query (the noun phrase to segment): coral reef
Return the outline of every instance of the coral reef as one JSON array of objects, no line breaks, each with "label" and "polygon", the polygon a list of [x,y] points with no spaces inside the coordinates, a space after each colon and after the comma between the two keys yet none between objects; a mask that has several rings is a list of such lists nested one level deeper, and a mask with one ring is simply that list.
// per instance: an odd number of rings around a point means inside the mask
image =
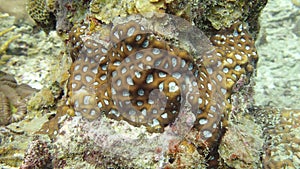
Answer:
[{"label": "coral reef", "polygon": [[[167,15],[158,17],[154,14],[150,20],[140,15],[133,16],[126,18],[118,18],[113,21],[113,27],[103,25],[98,32],[91,29],[85,24],[73,28],[70,34],[70,54],[74,61],[70,70],[71,75],[68,84],[68,93],[70,104],[74,109],[76,114],[81,115],[88,120],[105,119],[102,115],[120,121],[125,121],[136,127],[145,126],[148,132],[158,132],[162,133],[159,139],[164,138],[171,144],[173,137],[168,134],[170,128],[179,133],[186,133],[187,142],[192,142],[186,147],[197,146],[199,155],[208,158],[208,165],[213,166],[218,165],[218,142],[222,136],[227,126],[228,113],[231,109],[231,93],[239,91],[232,89],[242,77],[246,80],[241,85],[247,84],[256,66],[257,56],[253,40],[246,27],[241,22],[237,22],[227,29],[222,29],[206,40],[201,31],[197,32],[196,29],[190,29],[191,33],[197,34],[198,38],[191,40],[183,30],[172,25],[177,22],[183,25],[189,23]],[[93,125],[102,128],[107,122],[92,121]],[[92,140],[103,137],[104,133],[97,131],[98,136]],[[181,108],[188,105],[190,110],[185,113]],[[186,127],[185,132],[178,132],[181,125]],[[176,138],[175,145],[180,145],[181,139]],[[112,153],[107,155],[115,159],[117,155]],[[158,21],[165,23],[163,26],[155,23]],[[174,156],[181,157],[176,150]],[[103,141],[95,141],[101,145]],[[165,30],[172,30],[175,34]],[[135,144],[130,140],[128,144]],[[211,40],[213,46],[209,45]],[[185,118],[190,119],[185,122]]]},{"label": "coral reef", "polygon": [[[108,89],[108,96],[118,104],[110,103],[104,108],[111,109],[106,115],[117,120],[124,120],[136,126],[144,125],[151,131],[163,131],[163,127],[173,122],[178,115],[181,104],[185,104],[186,100],[181,100],[181,98],[192,97],[187,95],[188,91],[195,94],[193,99],[189,100],[192,107],[203,102],[206,103],[211,94],[204,89],[200,89],[200,86],[207,86],[209,82],[203,80],[208,74],[205,69],[197,68],[197,64],[193,63],[193,58],[187,52],[174,47],[170,46],[158,36],[154,34],[148,34],[149,30],[133,21],[129,21],[128,23],[120,25],[116,25],[112,30],[110,38],[112,47],[109,51],[107,57],[109,61],[107,68],[107,75],[112,87]],[[190,79],[188,81],[198,84],[196,88],[187,84],[182,77],[190,78],[190,76],[200,77],[194,81]],[[198,110],[194,110],[194,112],[200,111],[207,114],[206,110],[209,110],[204,103]],[[130,100],[132,106],[126,106],[125,102]],[[201,95],[196,92],[200,90],[204,93]],[[206,116],[201,116],[203,119],[207,120]],[[100,101],[103,106],[105,101]],[[201,120],[197,116],[196,121]],[[125,35],[121,32],[128,32]],[[160,90],[155,94],[155,90]],[[160,92],[165,94],[165,98]],[[135,76],[130,75],[134,72]]]},{"label": "coral reef", "polygon": [[56,30],[59,34],[66,33],[68,32],[75,22],[79,21],[85,17],[85,13],[90,0],[82,0],[78,1],[70,0],[28,0],[27,3],[27,10],[32,19],[47,33],[52,30]]},{"label": "coral reef", "polygon": [[[0,164],[1,168],[5,168],[5,167],[2,166],[10,166],[6,168],[18,167],[21,165],[23,158],[25,150],[26,152],[27,146],[28,145],[24,145],[24,141],[25,139],[18,137],[14,137],[13,138],[12,133],[10,133],[8,129],[5,129],[0,126],[1,130],[0,136],[1,140],[0,145],[0,155],[1,153],[0,160]],[[18,139],[22,140],[22,142],[18,142],[13,139]]]},{"label": "coral reef", "polygon": [[253,1],[245,0],[241,1],[233,0],[228,1],[228,0],[215,1],[207,0],[186,0],[182,1],[180,0],[176,0],[169,4],[167,10],[169,13],[181,16],[190,21],[193,21],[200,29],[208,34],[216,30],[225,29],[230,27],[238,20],[249,24],[249,30],[254,39],[259,29],[258,18],[261,10],[263,9],[267,2],[267,0],[259,1]]},{"label": "coral reef", "polygon": [[[141,31],[145,27],[139,25],[133,21],[131,21],[125,25],[117,25],[114,29],[117,33],[126,32],[130,29],[134,28],[136,32],[132,32],[133,37],[129,37],[118,35],[119,39],[112,37],[116,33],[112,31],[111,36],[112,46],[119,46],[111,48],[106,57],[106,50],[102,45],[92,41],[86,41],[85,47],[90,51],[98,51],[87,56],[80,56],[71,69],[71,77],[69,85],[69,89],[76,98],[77,93],[83,93],[82,98],[75,107],[76,111],[84,113],[83,116],[89,119],[95,119],[104,111],[106,115],[118,120],[125,120],[137,126],[143,125],[148,126],[150,131],[155,128],[159,131],[170,122],[174,121],[180,107],[180,90],[185,94],[190,88],[190,92],[196,94],[197,89],[192,89],[178,77],[185,76],[195,76],[203,79],[208,75],[206,70],[196,70],[197,66],[192,64],[192,58],[184,51],[168,46],[165,41],[160,41],[154,38],[150,38],[151,34],[147,35],[147,30]],[[117,63],[122,62],[124,58],[130,59],[130,55],[136,51],[142,51],[136,54],[141,61],[133,64],[132,67],[144,64],[140,69],[134,68],[130,71],[123,71],[128,67],[132,66],[123,64],[121,68],[116,67]],[[150,100],[149,95],[153,89],[161,90],[159,92],[164,92],[169,99],[161,105],[153,106],[154,100]],[[96,104],[91,102],[87,104],[83,103],[84,97],[88,96],[89,91],[79,91],[83,88],[88,88],[94,87],[99,99]],[[133,110],[128,110],[124,107],[117,106],[112,104],[108,105],[112,97],[118,98],[115,101],[122,105],[126,100],[130,100],[133,105]],[[205,94],[205,89],[201,89],[204,93],[203,95],[195,96],[195,100],[189,100],[192,106],[197,105],[197,99],[204,103],[207,101],[209,93]],[[114,93],[124,93],[125,87],[126,83],[134,87],[129,87],[128,94],[132,92],[132,96],[118,95]],[[203,104],[200,110],[194,110],[195,112],[199,111],[204,112],[210,109]],[[132,49],[123,53],[120,49],[129,45]],[[140,77],[130,77],[130,73],[137,73],[140,72]],[[207,82],[199,81],[198,85],[207,86]],[[178,65],[168,69],[163,67],[166,65]],[[90,74],[98,67],[98,74]],[[126,113],[136,110],[140,113],[128,114]],[[90,64],[86,64],[81,61],[89,59]],[[153,67],[153,70],[143,71],[147,67]],[[96,117],[89,116],[93,110]],[[140,37],[140,41],[135,42],[135,37]],[[116,55],[124,56],[119,59],[114,57]],[[111,79],[111,84],[107,84],[107,79]],[[118,44],[121,38],[125,43]],[[165,104],[165,110],[161,111],[160,109]],[[121,115],[115,114],[122,109]],[[93,108],[89,110],[84,104]],[[104,90],[111,85],[112,89]],[[90,86],[95,82],[99,82],[94,86]],[[122,88],[117,84],[123,84],[124,88]],[[105,97],[105,92],[108,92],[108,97]],[[98,105],[99,110],[94,110],[97,109],[94,105]],[[118,74],[118,77],[115,78],[113,74]],[[166,60],[162,59],[162,55],[166,57]],[[172,77],[170,70],[174,71]],[[193,74],[188,74],[188,69]],[[92,81],[93,77],[95,77],[96,81]],[[150,45],[144,46],[147,42]],[[111,61],[107,64],[108,58]],[[158,64],[158,60],[163,64]],[[201,71],[205,75],[200,75]],[[125,77],[125,79],[120,79],[120,77]],[[160,123],[154,125],[153,122]],[[149,57],[146,61],[145,56]],[[144,94],[134,92],[143,92]],[[151,62],[147,63],[150,58]],[[170,105],[174,105],[171,109]],[[86,71],[86,74],[81,73]],[[154,67],[155,62],[157,65]],[[97,58],[97,55],[101,56]],[[181,96],[184,98],[187,96]],[[86,52],[81,53],[86,54]]]},{"label": "coral reef", "polygon": [[90,6],[90,10],[91,12],[93,17],[94,17],[100,21],[105,23],[108,24],[116,17],[125,17],[132,14],[141,14],[145,16],[151,16],[150,12],[165,13],[168,4],[172,3],[172,0],[140,0],[126,1],[116,0],[110,1],[96,0],[92,0]]},{"label": "coral reef", "polygon": [[52,6],[53,8],[53,2],[52,0],[48,1],[44,0],[28,0],[27,3],[27,10],[32,19],[35,20],[36,24],[41,26],[46,33],[49,33],[50,30],[53,30],[56,22],[54,14],[51,8]]},{"label": "coral reef", "polygon": [[[1,37],[0,38],[3,42],[7,41],[10,37],[21,34],[22,36],[15,40],[11,43],[6,51],[7,52],[0,57],[3,62],[0,68],[2,72],[3,71],[14,75],[15,78],[18,82],[27,84],[35,88],[40,89],[44,87],[50,87],[58,78],[62,78],[64,76],[58,76],[60,70],[62,74],[62,71],[66,72],[69,68],[68,60],[63,61],[64,57],[65,57],[61,51],[64,50],[60,47],[64,46],[63,42],[55,32],[50,32],[47,36],[43,31],[36,32],[30,25],[24,25],[20,27],[15,27],[15,29]],[[12,27],[15,17],[9,16],[2,19],[0,25],[6,29]],[[53,67],[57,67],[56,69]]]},{"label": "coral reef", "polygon": [[[49,114],[38,133],[47,134],[52,138],[55,152],[49,161],[48,147],[44,146],[46,151],[39,149],[34,153],[28,150],[26,157],[28,164],[38,159],[34,154],[46,154],[46,163],[55,168],[71,167],[104,168],[122,167],[131,168],[203,168],[207,167],[242,168],[281,168],[287,167],[298,168],[299,158],[298,118],[299,110],[269,109],[265,107],[253,108],[253,83],[250,78],[255,71],[258,58],[254,44],[254,40],[258,29],[257,18],[266,1],[213,1],[179,0],[117,1],[82,1],[87,9],[83,9],[77,2],[70,0],[63,1],[46,1],[47,12],[52,13],[56,21],[56,31],[69,33],[68,43],[68,51],[73,62],[69,70],[70,76],[62,101],[68,104],[59,106],[56,99],[61,99],[61,94],[55,94],[52,89],[43,89],[31,103],[31,110],[43,110],[53,106],[58,108],[56,113]],[[184,32],[190,25],[182,21],[175,21],[174,17],[169,17],[164,13],[171,13],[195,23],[209,38],[204,37],[201,31],[191,34],[194,30]],[[69,75],[66,71],[57,73],[60,85],[64,85]],[[4,110],[10,108],[7,103],[10,99],[2,92],[0,96],[3,102],[2,106]],[[297,90],[296,75],[293,82],[286,84],[291,91]],[[8,129],[18,133],[25,132],[13,125],[9,125]],[[263,44],[274,39],[262,39],[258,42]],[[298,99],[291,99],[288,104],[292,105]],[[297,36],[297,25],[292,28]],[[122,17],[137,13],[143,14],[127,17]],[[294,64],[290,66],[297,71],[298,67]],[[103,9],[111,9],[106,14]],[[146,13],[153,10],[159,13]],[[41,104],[37,105],[38,100],[42,100]],[[76,24],[69,32],[72,24]],[[264,141],[260,135],[265,135]],[[42,97],[47,93],[49,97]],[[296,1],[290,1],[295,5]],[[297,38],[291,38],[292,42]]]},{"label": "coral reef", "polygon": [[[18,35],[22,35],[11,43],[5,51],[5,54],[1,55],[1,63],[0,70],[14,75],[14,77],[1,74],[1,91],[0,136],[0,168],[9,168],[20,167],[24,157],[27,147],[36,131],[40,130],[43,124],[49,120],[55,113],[56,103],[45,102],[42,106],[38,101],[31,106],[39,109],[30,109],[26,108],[32,93],[38,91],[20,83],[28,84],[35,88],[39,88],[48,87],[51,91],[55,102],[61,98],[61,89],[56,92],[57,88],[53,83],[56,79],[59,83],[62,76],[57,76],[61,70],[66,72],[70,65],[64,63],[69,61],[60,61],[61,57],[60,53],[62,49],[63,44],[60,38],[53,31],[47,35],[43,32],[35,30],[32,25],[28,25],[23,22],[15,22],[18,16],[14,16],[6,14],[0,14],[0,23],[1,31],[12,28],[12,30],[0,37],[1,45],[6,42],[14,36]],[[1,3],[1,8],[7,4],[14,5],[18,5],[17,2],[24,3],[18,1]],[[15,102],[19,102],[17,106],[21,105],[21,108],[16,107]],[[15,6],[14,10],[20,8]],[[26,97],[28,93],[30,96]]]},{"label": "coral reef", "polygon": [[[209,34],[213,31],[228,28],[234,23],[239,20],[248,23],[250,32],[255,39],[255,37],[259,29],[258,18],[260,12],[266,4],[268,0],[260,1],[235,1],[237,0],[229,1],[226,0],[218,1],[183,0],[131,0],[125,1],[115,0],[111,1],[95,0],[82,0],[78,1],[70,0],[62,0],[58,1],[54,0],[49,1],[41,0],[35,0],[33,1],[29,1],[27,7],[32,18],[47,32],[55,26],[57,31],[60,33],[67,33],[73,25],[79,22],[87,17],[93,22],[92,20],[102,23],[108,24],[112,22],[115,17],[126,17],[133,14],[141,14],[145,17],[152,17],[153,12],[162,14],[166,13],[175,15],[186,19],[191,22],[196,22],[197,27]],[[90,13],[87,13],[87,8]]]},{"label": "coral reef", "polygon": [[26,109],[26,105],[25,100],[33,93],[37,91],[37,90],[32,88],[29,86],[24,84],[18,85],[16,81],[13,76],[1,71],[0,74],[0,88],[1,104],[0,106],[1,110],[0,114],[1,116],[0,121],[0,125],[6,125],[20,120],[25,117]]},{"label": "coral reef", "polygon": [[253,117],[243,113],[239,113],[241,114],[232,115],[229,121],[228,129],[222,139],[219,150],[221,157],[226,165],[232,168],[262,168],[261,159],[261,154],[263,153],[263,149],[264,139],[262,138],[263,132],[262,127],[256,124]]},{"label": "coral reef", "polygon": [[41,109],[46,107],[50,107],[54,105],[54,98],[53,94],[51,90],[46,88],[43,88],[38,92],[28,101],[27,106],[28,104],[28,109],[32,110],[36,110]]},{"label": "coral reef", "polygon": [[87,25],[83,24],[85,25],[75,26],[70,30],[69,35],[69,45],[68,43],[69,49],[69,54],[72,59],[73,63],[76,60],[79,54],[79,52],[82,48],[83,46],[83,42],[80,36],[87,34],[88,30],[85,29],[87,29]]},{"label": "coral reef", "polygon": [[[66,160],[68,167],[75,157],[77,163],[88,163],[89,165],[96,166],[99,168],[113,168],[117,167],[140,168],[146,167],[153,168],[162,167],[168,164],[174,166],[197,167],[204,166],[204,157],[197,152],[189,142],[185,141],[180,144],[181,136],[175,134],[171,131],[160,134],[149,134],[144,127],[137,128],[123,121],[117,121],[104,117],[90,122],[77,116],[67,120],[61,128],[54,144],[57,148],[57,157],[61,157],[60,160]],[[170,141],[172,141],[173,145],[168,145]]]},{"label": "coral reef", "polygon": [[[24,160],[24,155],[27,150],[29,145],[36,135],[35,133],[41,128],[44,123],[48,121],[48,115],[37,111],[32,112],[27,112],[27,113],[24,119],[18,122],[12,123],[6,126],[0,126],[0,136],[1,140],[0,145],[0,165],[2,168],[6,168],[6,166],[10,166],[8,168],[18,167],[19,168]],[[49,138],[46,134],[41,140],[49,142]]]},{"label": "coral reef", "polygon": [[222,58],[223,62],[223,71],[226,77],[226,86],[228,93],[235,92],[232,91],[233,85],[237,85],[238,80],[240,80],[242,76],[245,76],[245,84],[249,84],[251,75],[255,69],[258,58],[258,56],[254,45],[254,41],[251,36],[247,31],[245,25],[239,22],[237,22],[231,26],[231,28],[224,30],[226,31],[221,31],[215,35],[211,36],[211,41],[216,48],[217,54]]},{"label": "coral reef", "polygon": [[[217,3],[212,6],[214,7],[210,7],[208,13],[207,18],[211,23],[214,28],[219,30],[220,28],[224,27],[228,27],[233,24],[233,22],[237,20],[242,17],[243,11],[245,5],[250,5],[245,1],[236,1],[235,0],[228,2],[223,1],[219,2],[214,2]],[[245,13],[248,12],[247,10]]]},{"label": "coral reef", "polygon": [[92,0],[56,0],[56,4],[55,9],[56,13],[55,14],[57,22],[56,23],[56,31],[61,34],[62,33],[68,33],[72,27],[75,23],[82,20],[83,19],[85,19],[86,11],[88,9],[89,3]]},{"label": "coral reef", "polygon": [[256,101],[256,105],[276,107],[279,108],[287,108],[298,109],[300,106],[300,86],[299,82],[300,76],[299,72],[300,66],[298,63],[300,59],[300,48],[298,47],[300,44],[300,37],[296,34],[299,29],[299,7],[294,6],[291,0],[286,0],[282,1],[278,0],[274,0],[269,2],[264,9],[260,21],[262,28],[256,42],[257,49],[261,59],[258,63],[258,71],[255,80],[256,83],[255,88],[256,94],[253,96]]},{"label": "coral reef", "polygon": [[63,122],[66,117],[71,116],[72,116],[69,112],[73,110],[65,106],[61,106],[57,108],[57,110],[56,114],[53,114],[48,118],[49,120],[43,124],[41,128],[35,133],[40,134],[44,134],[48,135],[51,139],[54,139],[58,133],[59,129]]},{"label": "coral reef", "polygon": [[37,138],[37,139],[31,142],[27,151],[25,155],[24,161],[22,165],[21,164],[20,169],[24,169],[41,168],[48,169],[53,168],[52,165],[52,158],[51,154],[49,150],[50,148],[47,142],[43,141],[42,141]]},{"label": "coral reef", "polygon": [[0,31],[0,39],[2,42],[0,45],[0,65],[2,65],[6,63],[11,57],[12,56],[6,55],[6,53],[11,43],[17,39],[21,37],[21,34],[14,34],[14,32],[13,32],[16,28],[16,26],[12,25],[5,25],[5,20],[9,20],[13,18],[10,15],[6,14],[4,14],[0,12],[0,18],[1,22],[4,22],[1,25],[2,27]]},{"label": "coral reef", "polygon": [[256,121],[261,124],[264,128],[264,133],[266,141],[264,146],[263,163],[264,168],[299,168],[300,160],[299,154],[300,150],[299,143],[300,140],[299,135],[299,117],[300,113],[299,109],[280,109],[264,107],[256,107],[255,112]]}]

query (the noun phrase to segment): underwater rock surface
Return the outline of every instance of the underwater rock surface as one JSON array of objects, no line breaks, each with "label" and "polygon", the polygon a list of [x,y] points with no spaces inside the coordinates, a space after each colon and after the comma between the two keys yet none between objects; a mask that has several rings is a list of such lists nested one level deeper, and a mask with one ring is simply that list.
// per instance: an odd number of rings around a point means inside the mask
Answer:
[{"label": "underwater rock surface", "polygon": [[256,92],[254,96],[257,105],[267,105],[280,108],[285,108],[287,107],[295,109],[300,109],[300,73],[299,75],[300,65],[299,63],[300,59],[300,42],[299,29],[300,18],[299,14],[300,8],[292,3],[294,1],[286,0],[283,1],[279,0],[273,0],[268,3],[264,9],[260,17],[261,29],[258,39],[256,43],[257,49],[261,59],[258,62],[257,76],[255,78],[256,85],[254,86]]}]

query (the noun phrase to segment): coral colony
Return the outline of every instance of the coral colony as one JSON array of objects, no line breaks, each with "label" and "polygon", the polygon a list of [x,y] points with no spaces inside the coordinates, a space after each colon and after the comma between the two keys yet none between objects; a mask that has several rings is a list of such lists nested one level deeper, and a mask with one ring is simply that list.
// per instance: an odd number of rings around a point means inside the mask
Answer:
[{"label": "coral colony", "polygon": [[184,106],[189,106],[192,114],[190,118],[191,125],[190,130],[194,131],[201,141],[195,144],[203,149],[210,149],[209,155],[213,161],[217,161],[217,143],[224,133],[228,118],[228,112],[231,108],[230,97],[232,92],[232,88],[242,75],[249,78],[253,72],[258,58],[254,46],[254,42],[243,24],[239,22],[235,23],[229,29],[220,31],[210,38],[214,49],[201,55],[192,55],[181,46],[173,45],[170,41],[164,40],[165,36],[150,29],[145,18],[138,16],[121,23],[115,24],[107,35],[88,34],[89,29],[85,24],[74,28],[70,32],[71,55],[74,60],[70,70],[71,74],[68,85],[70,103],[78,114],[89,120],[99,119],[103,114],[108,117],[119,121],[123,120],[136,127],[144,126],[149,133],[163,133],[167,127],[175,127],[182,115]]}]

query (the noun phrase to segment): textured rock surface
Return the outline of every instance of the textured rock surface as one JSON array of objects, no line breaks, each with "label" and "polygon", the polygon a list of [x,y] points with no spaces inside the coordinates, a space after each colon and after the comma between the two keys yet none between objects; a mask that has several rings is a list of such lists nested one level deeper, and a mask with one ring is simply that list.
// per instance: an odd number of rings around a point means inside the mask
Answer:
[{"label": "textured rock surface", "polygon": [[[56,32],[50,32],[47,36],[43,31],[38,32],[31,26],[24,24],[20,27],[17,27],[6,36],[0,37],[0,41],[6,41],[11,37],[19,34],[22,35],[11,43],[6,51],[6,54],[0,57],[8,56],[10,58],[5,61],[5,65],[1,66],[0,70],[14,75],[18,83],[24,83],[29,85],[35,88],[40,89],[46,86],[50,86],[53,82],[54,76],[58,71],[53,71],[52,67],[58,66],[62,67],[59,65],[62,54],[60,53],[64,47],[64,44],[58,36]],[[0,18],[0,24],[2,28],[1,30],[9,28],[14,26],[14,22],[16,18],[13,15],[8,17]]]},{"label": "textured rock surface", "polygon": [[[63,79],[67,76],[64,71],[55,71],[58,70],[63,70],[61,66],[69,68],[67,59],[60,59],[64,56],[60,52],[63,50],[64,46],[61,40],[54,31],[47,35],[43,31],[36,30],[32,25],[28,25],[19,19],[27,16],[24,15],[25,10],[25,6],[19,6],[20,4],[24,5],[24,1],[15,0],[17,1],[7,1],[5,2],[1,1],[1,7],[6,7],[5,12],[12,11],[11,15],[0,15],[0,32],[9,28],[14,27],[14,29],[8,33],[0,37],[1,45],[10,38],[17,35],[22,35],[10,43],[4,54],[0,56],[3,64],[0,65],[0,70],[7,73],[14,75],[15,80],[14,85],[23,83],[39,89],[46,87],[53,93],[54,87],[53,82],[57,80],[59,83],[64,81]],[[19,168],[22,163],[27,147],[33,139],[35,132],[39,131],[43,124],[51,119],[52,115],[56,113],[53,109],[55,106],[51,97],[49,101],[43,100],[53,96],[49,95],[43,98],[44,93],[40,93],[32,103],[34,108],[27,109],[27,113],[13,120],[13,123],[6,125],[0,125],[0,168]],[[12,81],[7,79],[5,81],[1,80],[1,88],[5,90],[7,95],[15,102],[23,103],[26,112],[27,101],[20,101],[19,97],[21,97],[19,93],[27,90],[23,88],[16,87],[8,88],[7,85],[7,81]],[[1,113],[2,113],[3,103],[7,103],[8,98],[5,95],[5,93],[1,92]],[[13,10],[20,10],[17,16],[13,16]],[[10,109],[16,112],[15,106],[11,106]],[[1,122],[5,114],[0,114]],[[17,93],[17,98],[12,97]],[[58,95],[53,95],[55,100]],[[10,7],[14,4],[16,8]],[[7,109],[7,104],[3,107]]]},{"label": "textured rock surface", "polygon": [[259,37],[256,43],[258,52],[260,59],[258,63],[258,68],[257,75],[255,79],[256,83],[255,90],[255,99],[257,105],[268,105],[281,108],[289,107],[295,109],[300,108],[300,65],[299,63],[300,59],[300,39],[299,32],[300,8],[296,6],[289,0],[272,0],[267,4],[262,13],[260,18],[261,24],[261,29]]},{"label": "textured rock surface", "polygon": [[253,118],[249,117],[246,117],[243,113],[242,117],[241,115],[236,116],[230,120],[229,127],[224,136],[221,143],[219,151],[220,151],[220,155],[227,165],[234,168],[238,169],[243,168],[261,168],[262,166],[260,160],[262,151],[263,153],[263,147],[264,139],[261,137],[263,132],[262,128],[254,122]]},{"label": "textured rock surface", "polygon": [[300,157],[299,155],[300,149],[299,145],[300,141],[299,133],[300,125],[299,117],[300,113],[300,109],[287,109],[269,108],[265,107],[262,109],[258,107],[256,111],[255,121],[262,126],[265,140],[262,158],[262,163],[264,168],[268,169],[279,168],[300,168]]}]

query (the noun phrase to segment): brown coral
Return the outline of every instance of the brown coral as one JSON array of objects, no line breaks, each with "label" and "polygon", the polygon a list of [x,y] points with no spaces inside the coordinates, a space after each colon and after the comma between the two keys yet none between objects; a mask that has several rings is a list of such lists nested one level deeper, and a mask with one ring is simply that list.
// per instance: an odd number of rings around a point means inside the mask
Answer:
[{"label": "brown coral", "polygon": [[37,90],[33,89],[29,86],[24,84],[18,85],[15,79],[10,75],[3,72],[0,72],[0,98],[1,96],[0,105],[0,115],[1,119],[0,121],[0,125],[6,125],[10,123],[18,121],[24,118],[26,111],[26,106],[25,99],[29,96],[34,92]]},{"label": "brown coral", "polygon": [[0,107],[0,112],[1,110],[0,118],[0,125],[4,125],[8,123],[10,120],[10,113],[11,115],[10,109],[9,102],[7,98],[4,93],[0,92],[0,102],[1,100]]},{"label": "brown coral", "polygon": [[82,25],[80,26],[75,26],[70,30],[69,37],[70,54],[71,57],[74,62],[76,58],[77,58],[81,49],[83,45],[83,43],[80,36],[84,34],[87,28],[87,26],[86,25]]},{"label": "brown coral", "polygon": [[[71,69],[71,80],[69,84],[71,98],[76,98],[76,100],[71,100],[76,110],[82,113],[84,117],[91,119],[99,116],[102,111],[109,117],[119,120],[125,120],[136,126],[145,125],[149,131],[163,131],[163,128],[174,121],[179,112],[181,105],[188,103],[192,105],[196,118],[195,127],[203,129],[202,137],[207,138],[212,137],[216,125],[222,119],[219,115],[221,106],[211,102],[210,98],[217,94],[212,90],[222,79],[212,82],[206,81],[208,73],[204,66],[193,62],[193,59],[186,51],[178,49],[169,45],[159,37],[135,22],[131,21],[127,23],[115,26],[110,37],[111,43],[111,47],[106,57],[106,49],[95,41],[87,40],[84,47],[78,59],[74,63]],[[93,91],[93,84],[96,91]],[[106,82],[108,78],[110,83]],[[208,113],[213,117],[211,119]],[[133,106],[125,106],[130,104]]]},{"label": "brown coral", "polygon": [[[97,43],[91,40],[87,40],[85,47],[86,50],[78,56],[78,59],[74,63],[71,68],[71,77],[72,81],[70,81],[68,85],[70,90],[69,94],[73,96],[71,101],[74,105],[75,109],[80,112],[88,119],[96,119],[100,114],[100,108],[101,108],[100,104],[104,105],[107,101],[104,99],[107,98],[102,90],[107,88],[107,77],[106,79],[107,66],[106,49]],[[102,102],[97,103],[96,97],[98,94],[99,98],[103,98]]]},{"label": "brown coral", "polygon": [[268,169],[277,168],[300,168],[300,155],[299,157],[300,149],[300,139],[299,135],[300,123],[299,119],[300,115],[300,109],[278,109],[267,107],[262,108],[260,107],[255,110],[256,119],[258,123],[262,123],[262,126],[264,126],[264,130],[266,142],[264,146],[265,147],[265,151],[263,155],[263,164],[264,168]]},{"label": "brown coral", "polygon": [[246,26],[240,22],[237,22],[230,27],[230,28],[225,30],[221,30],[211,37],[211,41],[216,48],[217,54],[222,59],[223,65],[223,71],[226,77],[226,85],[229,95],[232,91],[232,86],[240,79],[242,75],[246,75],[248,83],[250,77],[254,71],[258,58],[258,56],[254,45],[254,41],[251,36],[247,31]]},{"label": "brown coral", "polygon": [[[168,45],[165,41],[161,40],[153,34],[149,33],[144,27],[139,25],[135,22],[131,21],[123,25],[118,25],[112,30],[111,35],[112,47],[108,54],[110,59],[108,66],[108,72],[111,82],[111,91],[107,94],[116,102],[108,116],[119,120],[123,119],[137,126],[144,125],[151,131],[163,131],[163,127],[174,121],[179,112],[181,105],[186,103],[185,98],[188,97],[188,101],[192,106],[201,105],[199,110],[194,108],[195,116],[198,116],[196,112],[203,112],[205,115],[206,103],[210,94],[207,89],[207,82],[203,81],[208,74],[205,69],[199,69],[195,63],[193,63],[193,59],[187,52]],[[195,95],[186,96],[189,92]],[[187,79],[193,86],[188,85]],[[132,106],[126,106],[126,104],[132,104]],[[199,86],[206,86],[202,88]]]},{"label": "brown coral", "polygon": [[[230,95],[234,92],[232,88],[242,76],[249,78],[255,67],[257,59],[254,43],[243,24],[239,22],[228,29],[217,32],[210,38],[215,48],[209,52],[198,55],[192,55],[186,50],[180,48],[163,39],[163,35],[150,29],[137,21],[130,19],[112,27],[109,37],[109,44],[97,37],[89,38],[86,33],[87,27],[73,29],[70,37],[73,45],[76,49],[71,54],[73,58],[77,58],[70,69],[71,74],[68,85],[70,99],[70,103],[75,109],[76,113],[90,120],[96,119],[102,114],[117,120],[123,120],[135,126],[146,126],[148,132],[163,132],[166,126],[170,126],[180,117],[181,107],[190,105],[194,117],[192,121],[193,131],[188,140],[195,143],[198,148],[204,150],[209,147],[208,156],[212,157],[210,164],[212,166],[216,165],[218,156],[217,148],[219,140],[222,136],[227,125],[227,119],[231,106]],[[206,155],[207,151],[200,151]]]}]

